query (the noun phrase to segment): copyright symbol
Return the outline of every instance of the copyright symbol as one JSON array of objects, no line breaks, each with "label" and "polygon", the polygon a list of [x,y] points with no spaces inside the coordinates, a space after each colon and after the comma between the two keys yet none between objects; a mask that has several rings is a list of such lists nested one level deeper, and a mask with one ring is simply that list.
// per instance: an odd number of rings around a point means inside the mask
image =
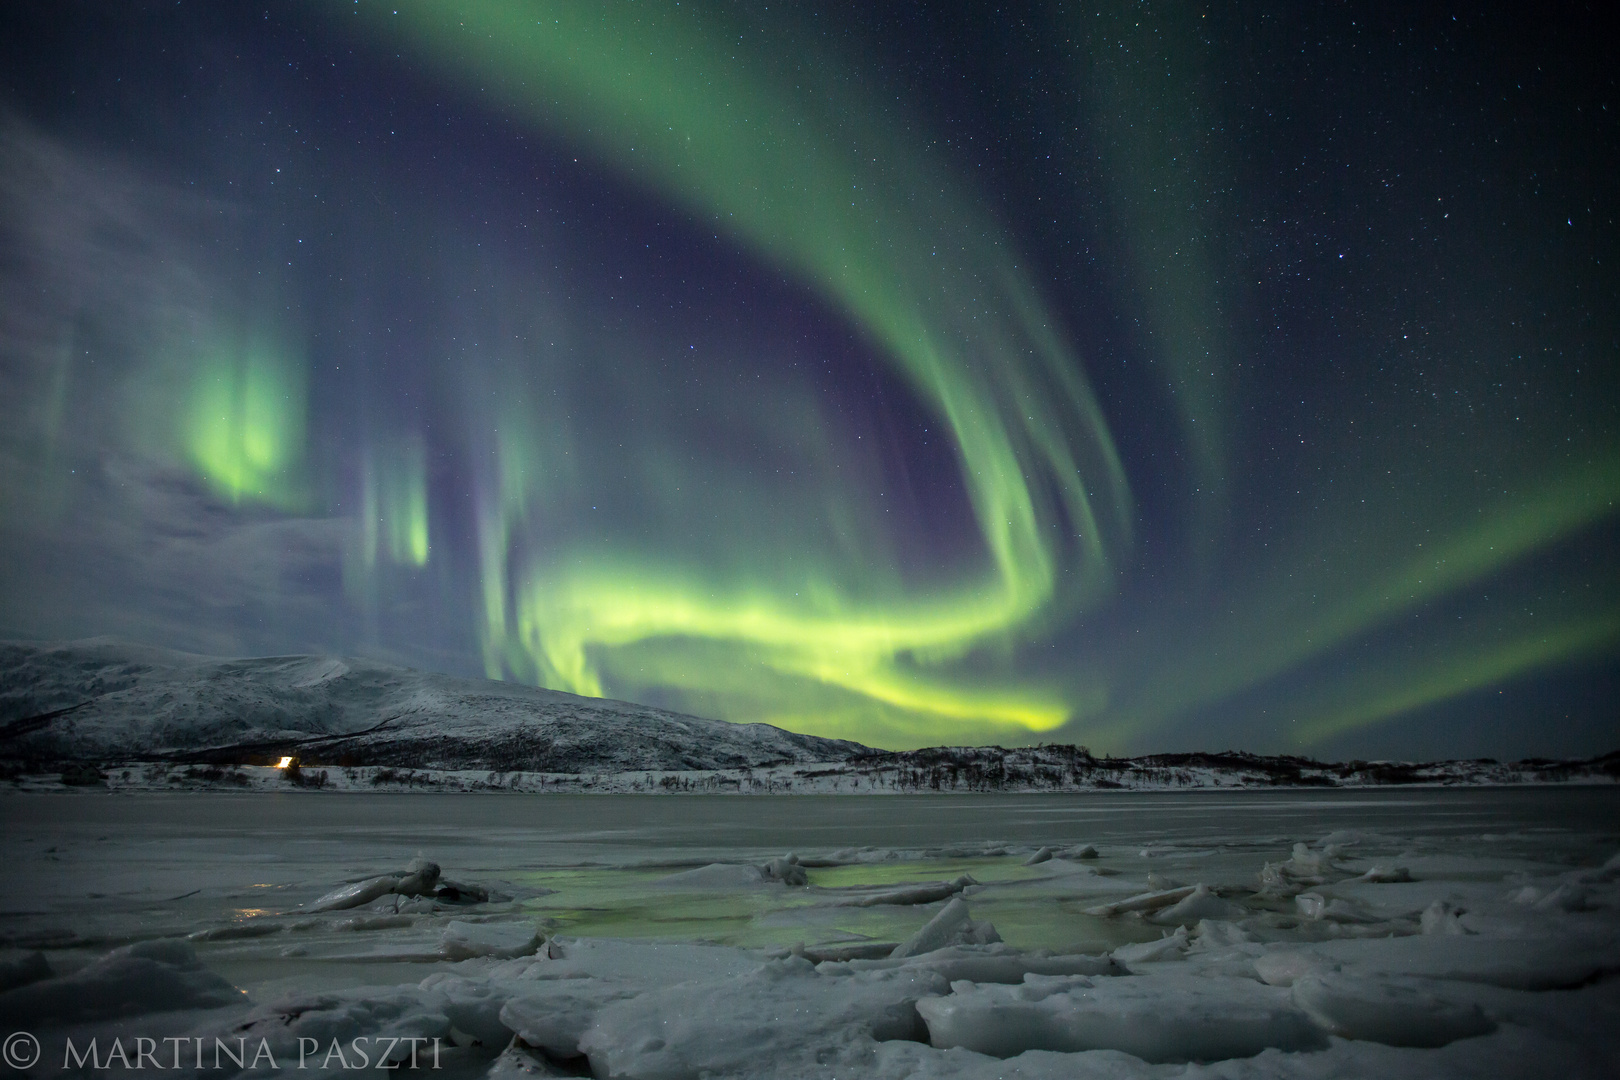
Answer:
[{"label": "copyright symbol", "polygon": [[7,1065],[19,1070],[30,1068],[39,1061],[41,1054],[41,1047],[38,1039],[28,1032],[14,1032],[6,1038],[0,1053]]}]

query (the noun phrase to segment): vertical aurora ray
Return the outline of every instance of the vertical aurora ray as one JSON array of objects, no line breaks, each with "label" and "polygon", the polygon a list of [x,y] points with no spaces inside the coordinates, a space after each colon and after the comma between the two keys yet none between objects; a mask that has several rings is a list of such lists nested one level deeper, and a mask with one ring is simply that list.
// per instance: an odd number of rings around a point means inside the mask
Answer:
[{"label": "vertical aurora ray", "polygon": [[361,556],[367,572],[373,572],[383,558],[395,566],[420,568],[427,564],[430,552],[430,531],[425,449],[419,438],[386,441],[366,456],[361,479],[361,507],[359,515]]},{"label": "vertical aurora ray", "polygon": [[428,497],[424,448],[418,439],[408,440],[384,461],[379,471],[380,508],[389,558],[397,565],[419,567],[426,565],[429,555]]},{"label": "vertical aurora ray", "polygon": [[491,678],[502,678],[509,674],[549,685],[560,680],[537,667],[538,653],[524,650],[515,631],[510,559],[517,528],[529,519],[529,478],[540,449],[523,411],[508,408],[494,434],[494,445],[485,451],[494,461],[494,476],[480,489],[476,525],[481,608],[480,643],[485,672]]},{"label": "vertical aurora ray", "polygon": [[261,340],[251,340],[236,349],[221,342],[197,362],[184,431],[185,453],[201,478],[219,497],[234,504],[255,502],[286,509],[296,509],[305,502],[297,473],[304,451],[305,415],[305,377],[301,365],[284,352]]},{"label": "vertical aurora ray", "polygon": [[[485,584],[486,636],[507,624],[547,684],[590,694],[605,693],[604,667],[616,674],[615,686],[635,689],[635,678],[612,660],[614,650],[659,638],[730,642],[744,662],[810,684],[836,686],[872,700],[903,740],[936,741],[956,730],[1050,730],[1071,717],[1073,707],[1050,689],[965,689],[935,670],[992,640],[1011,640],[1106,593],[1112,583],[1114,550],[1127,533],[1128,497],[1122,467],[1079,367],[994,224],[902,134],[870,119],[869,103],[797,91],[752,68],[748,57],[705,34],[682,12],[511,2],[479,5],[419,4],[383,16],[380,24],[461,78],[476,78],[515,111],[584,142],[632,178],[703,214],[824,294],[874,341],[951,435],[988,566],[973,579],[920,595],[865,596],[845,568],[823,566],[811,600],[763,577],[715,582],[703,567],[669,563],[654,552],[577,551],[514,563],[496,535],[512,526],[483,525],[485,574],[504,568],[508,585]],[[488,640],[485,659],[506,653],[505,643]]]},{"label": "vertical aurora ray", "polygon": [[1088,128],[1104,161],[1110,204],[1118,221],[1148,339],[1146,347],[1165,369],[1164,387],[1180,421],[1190,460],[1192,529],[1196,562],[1207,570],[1229,506],[1226,417],[1229,376],[1221,288],[1211,238],[1220,197],[1212,132],[1217,127],[1202,58],[1211,46],[1197,27],[1204,13],[1172,0],[1155,5],[1106,3],[1062,19],[1074,39],[1090,46],[1072,59],[1077,81],[1089,87]]}]

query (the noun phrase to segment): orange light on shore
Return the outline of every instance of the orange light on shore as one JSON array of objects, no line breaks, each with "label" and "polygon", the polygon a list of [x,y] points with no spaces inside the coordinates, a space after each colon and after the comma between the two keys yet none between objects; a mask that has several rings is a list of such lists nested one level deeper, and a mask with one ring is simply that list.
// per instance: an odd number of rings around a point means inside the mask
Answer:
[{"label": "orange light on shore", "polygon": [[293,762],[293,757],[289,756],[283,756],[280,759],[276,767],[279,769],[287,769]]}]

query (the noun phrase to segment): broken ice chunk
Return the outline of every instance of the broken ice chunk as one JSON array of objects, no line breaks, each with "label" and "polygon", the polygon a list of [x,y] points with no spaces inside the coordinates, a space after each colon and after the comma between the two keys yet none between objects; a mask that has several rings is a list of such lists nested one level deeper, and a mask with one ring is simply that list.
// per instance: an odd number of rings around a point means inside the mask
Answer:
[{"label": "broken ice chunk", "polygon": [[563,1077],[569,1075],[553,1066],[541,1053],[515,1037],[490,1066],[484,1075],[486,1080],[527,1080],[534,1077]]},{"label": "broken ice chunk", "polygon": [[1261,981],[1270,985],[1288,987],[1306,975],[1321,972],[1333,966],[1319,957],[1305,952],[1284,950],[1265,953],[1254,960],[1254,966]]},{"label": "broken ice chunk", "polygon": [[891,958],[905,958],[933,951],[954,944],[987,944],[1001,941],[1000,937],[990,923],[975,923],[970,917],[968,906],[960,897],[955,897],[925,925],[890,953]]},{"label": "broken ice chunk", "polygon": [[183,940],[159,939],[117,948],[81,969],[68,975],[30,982],[0,994],[0,1014],[15,1024],[89,1021],[161,1011],[213,1008],[247,1001],[242,992],[201,965],[192,946]]},{"label": "broken ice chunk", "polygon": [[1191,895],[1195,890],[1195,886],[1184,887],[1135,895],[1126,899],[1084,909],[1083,913],[1089,916],[1100,917],[1109,917],[1130,911],[1154,911],[1171,905]]},{"label": "broken ice chunk", "polygon": [[761,868],[750,864],[712,863],[701,867],[671,874],[656,880],[653,884],[662,887],[722,892],[748,888],[759,888],[766,879]]},{"label": "broken ice chunk", "polygon": [[1221,919],[1204,918],[1199,921],[1193,931],[1198,940],[1200,947],[1206,949],[1252,943],[1258,939],[1237,923]]},{"label": "broken ice chunk", "polygon": [[1295,895],[1306,888],[1326,884],[1330,874],[1338,869],[1332,863],[1341,853],[1341,849],[1333,844],[1318,852],[1312,852],[1305,843],[1297,843],[1293,845],[1291,858],[1280,863],[1266,863],[1260,872],[1261,895],[1284,899]]},{"label": "broken ice chunk", "polygon": [[1314,944],[1311,950],[1325,962],[1431,979],[1483,983],[1511,989],[1530,990],[1564,989],[1579,986],[1599,973],[1616,969],[1615,939],[1607,932],[1518,939],[1450,934],[1331,941]]},{"label": "broken ice chunk", "polygon": [[1342,848],[1338,845],[1328,845],[1320,851],[1312,851],[1305,843],[1294,843],[1291,858],[1284,865],[1297,876],[1324,876],[1337,869],[1333,864],[1342,854]]},{"label": "broken ice chunk", "polygon": [[267,936],[281,932],[285,926],[272,920],[260,918],[247,922],[198,930],[187,935],[188,940],[199,941],[224,941],[250,939]]},{"label": "broken ice chunk", "polygon": [[979,983],[1019,983],[1030,973],[1045,975],[1122,975],[1128,972],[1109,957],[1077,954],[1052,956],[1032,954],[1001,944],[985,945],[954,945],[914,957],[899,959],[853,960],[846,964],[828,964],[817,967],[823,974],[836,975],[845,972],[889,970],[899,967],[931,970],[951,981],[968,980]]},{"label": "broken ice chunk", "polygon": [[1546,891],[1533,885],[1525,885],[1509,895],[1508,899],[1514,904],[1533,907],[1538,910],[1547,911],[1577,912],[1591,910],[1590,890],[1581,884],[1566,881],[1550,891]]},{"label": "broken ice chunk", "polygon": [[1461,923],[1460,917],[1464,912],[1443,900],[1436,900],[1421,913],[1420,921],[1422,934],[1465,935],[1475,933]]},{"label": "broken ice chunk", "polygon": [[1247,909],[1222,899],[1211,891],[1207,885],[1199,884],[1178,902],[1148,916],[1149,921],[1165,925],[1194,925],[1203,919],[1219,919],[1240,917],[1248,913]]},{"label": "broken ice chunk", "polygon": [[776,958],[789,954],[802,956],[814,964],[829,963],[843,963],[854,960],[884,959],[890,956],[900,943],[889,941],[863,941],[857,942],[822,944],[809,946],[797,944],[785,953],[766,955]]},{"label": "broken ice chunk", "polygon": [[1590,910],[1590,890],[1579,884],[1569,882],[1565,882],[1546,895],[1538,898],[1534,902],[1534,907],[1539,910],[1551,911],[1576,912]]},{"label": "broken ice chunk", "polygon": [[943,1049],[961,1047],[998,1057],[1012,1057],[1031,1049],[1069,1049],[1053,1043],[1060,1042],[1063,1035],[1052,1031],[1052,1017],[1038,1005],[1054,995],[1094,985],[1090,978],[1029,975],[1021,986],[994,984],[986,988],[965,980],[953,982],[950,997],[926,998],[916,1004],[928,1027],[931,1045]]},{"label": "broken ice chunk", "polygon": [[1360,880],[1372,883],[1410,883],[1413,879],[1408,869],[1404,867],[1388,867],[1380,865],[1375,865],[1359,876]]},{"label": "broken ice chunk", "polygon": [[802,958],[790,957],[767,964],[744,976],[711,982],[692,982],[653,991],[602,1008],[578,1042],[578,1049],[587,1055],[594,1076],[695,1079],[700,1076],[824,1075],[848,1048],[876,1041],[915,1038],[919,1032],[914,1002],[925,995],[944,993],[949,985],[936,973],[904,967],[828,978]]},{"label": "broken ice chunk", "polygon": [[610,1003],[633,997],[643,988],[600,979],[568,979],[526,985],[519,996],[514,996],[503,1005],[499,1015],[500,1021],[526,1043],[558,1058],[565,1059],[580,1055],[579,1040],[595,1021],[596,1014]]},{"label": "broken ice chunk", "polygon": [[382,875],[340,887],[320,897],[309,906],[308,911],[340,910],[362,905],[394,892],[400,879],[394,876]]},{"label": "broken ice chunk", "polygon": [[1037,865],[1052,859],[1054,853],[1050,847],[1043,846],[1026,860],[1022,865],[1029,866]]},{"label": "broken ice chunk", "polygon": [[772,858],[760,868],[762,876],[768,880],[777,881],[792,886],[804,886],[808,881],[806,870],[799,864],[798,856],[790,853],[789,856]]},{"label": "broken ice chunk", "polygon": [[1407,1047],[1440,1047],[1458,1039],[1487,1034],[1496,1026],[1476,1004],[1448,1001],[1411,979],[1358,977],[1344,974],[1311,972],[1302,975],[1292,983],[1292,998],[1315,1020],[1334,1035]]},{"label": "broken ice chunk", "polygon": [[1372,917],[1365,914],[1349,901],[1342,898],[1328,898],[1318,893],[1303,893],[1295,897],[1296,908],[1304,918],[1314,921],[1320,920],[1341,923],[1359,923],[1375,921]]},{"label": "broken ice chunk", "polygon": [[[356,991],[319,992],[297,990],[246,1013],[223,1020],[224,1027],[201,1029],[203,1045],[212,1046],[216,1037],[235,1047],[242,1038],[250,1049],[262,1046],[271,1059],[284,1064],[290,1058],[294,1064],[285,1070],[289,1075],[295,1072],[301,1046],[330,1048],[333,1038],[341,1039],[345,1053],[336,1054],[338,1060],[349,1062],[343,1069],[359,1072],[355,1043],[369,1050],[370,1070],[391,1071],[413,1060],[427,1072],[437,1063],[448,1072],[466,1056],[457,1050],[452,1024],[445,1011],[446,999],[442,994],[410,985],[366,987]],[[309,1054],[306,1076],[322,1066],[326,1077],[342,1074],[329,1062]],[[434,1039],[440,1040],[438,1061],[434,1057]]]},{"label": "broken ice chunk", "polygon": [[417,910],[431,910],[431,902],[438,899],[447,902],[485,902],[491,899],[489,891],[479,886],[442,880],[440,865],[418,855],[407,866],[402,874],[377,876],[342,886],[320,897],[308,906],[309,911],[340,910],[360,906],[390,895],[412,898],[426,898],[428,906]]},{"label": "broken ice chunk", "polygon": [[542,938],[534,925],[520,922],[474,923],[451,921],[445,930],[441,942],[441,952],[447,959],[458,960],[481,956],[487,956],[505,959],[532,954],[538,947]]},{"label": "broken ice chunk", "polygon": [[440,1006],[452,1026],[451,1033],[456,1045],[462,1047],[483,1047],[484,1057],[512,1041],[512,1032],[500,1020],[500,1012],[517,988],[510,983],[488,976],[492,969],[484,967],[477,976],[469,977],[454,972],[440,971],[428,976],[419,984],[420,988],[440,996]]},{"label": "broken ice chunk", "polygon": [[432,894],[440,878],[440,867],[435,863],[418,856],[408,864],[405,875],[400,878],[393,890],[400,895],[412,897]]},{"label": "broken ice chunk", "polygon": [[1186,926],[1179,926],[1175,932],[1155,941],[1136,943],[1116,948],[1110,955],[1115,961],[1128,967],[1132,964],[1179,960],[1189,947],[1188,932]]},{"label": "broken ice chunk", "polygon": [[838,901],[840,906],[914,905],[931,903],[954,896],[966,888],[979,883],[969,875],[964,874],[949,882],[926,883]]},{"label": "broken ice chunk", "polygon": [[999,1057],[1011,1057],[1030,1050],[1073,1052],[1100,1049],[1122,1050],[1150,1062],[1212,1061],[1251,1056],[1273,1047],[1286,1051],[1317,1049],[1326,1043],[1319,1030],[1288,997],[1288,992],[1247,979],[1158,973],[1128,977],[1051,979],[1028,975],[1024,986],[986,985],[958,981],[949,996],[923,999],[916,1006],[928,1027],[931,1044],[941,1049],[959,1047]]}]

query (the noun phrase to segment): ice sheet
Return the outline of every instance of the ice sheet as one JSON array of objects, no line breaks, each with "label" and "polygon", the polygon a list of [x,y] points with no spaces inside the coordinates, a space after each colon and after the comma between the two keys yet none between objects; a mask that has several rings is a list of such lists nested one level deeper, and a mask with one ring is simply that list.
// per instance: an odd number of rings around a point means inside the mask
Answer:
[{"label": "ice sheet", "polygon": [[[332,1038],[401,1060],[436,1049],[441,1072],[454,1075],[1059,1077],[1608,1076],[1619,1073],[1620,815],[1609,791],[1557,792],[1268,793],[1007,798],[738,800],[440,796],[0,796],[4,856],[16,886],[0,898],[0,1015],[27,1027],[54,1054],[30,1075],[60,1074],[63,1043],[139,1038],[261,1040],[288,1076],[347,1071],[328,1055]],[[320,898],[378,877],[396,884],[350,907],[318,911]],[[416,859],[439,866],[456,891],[399,886]]]}]

